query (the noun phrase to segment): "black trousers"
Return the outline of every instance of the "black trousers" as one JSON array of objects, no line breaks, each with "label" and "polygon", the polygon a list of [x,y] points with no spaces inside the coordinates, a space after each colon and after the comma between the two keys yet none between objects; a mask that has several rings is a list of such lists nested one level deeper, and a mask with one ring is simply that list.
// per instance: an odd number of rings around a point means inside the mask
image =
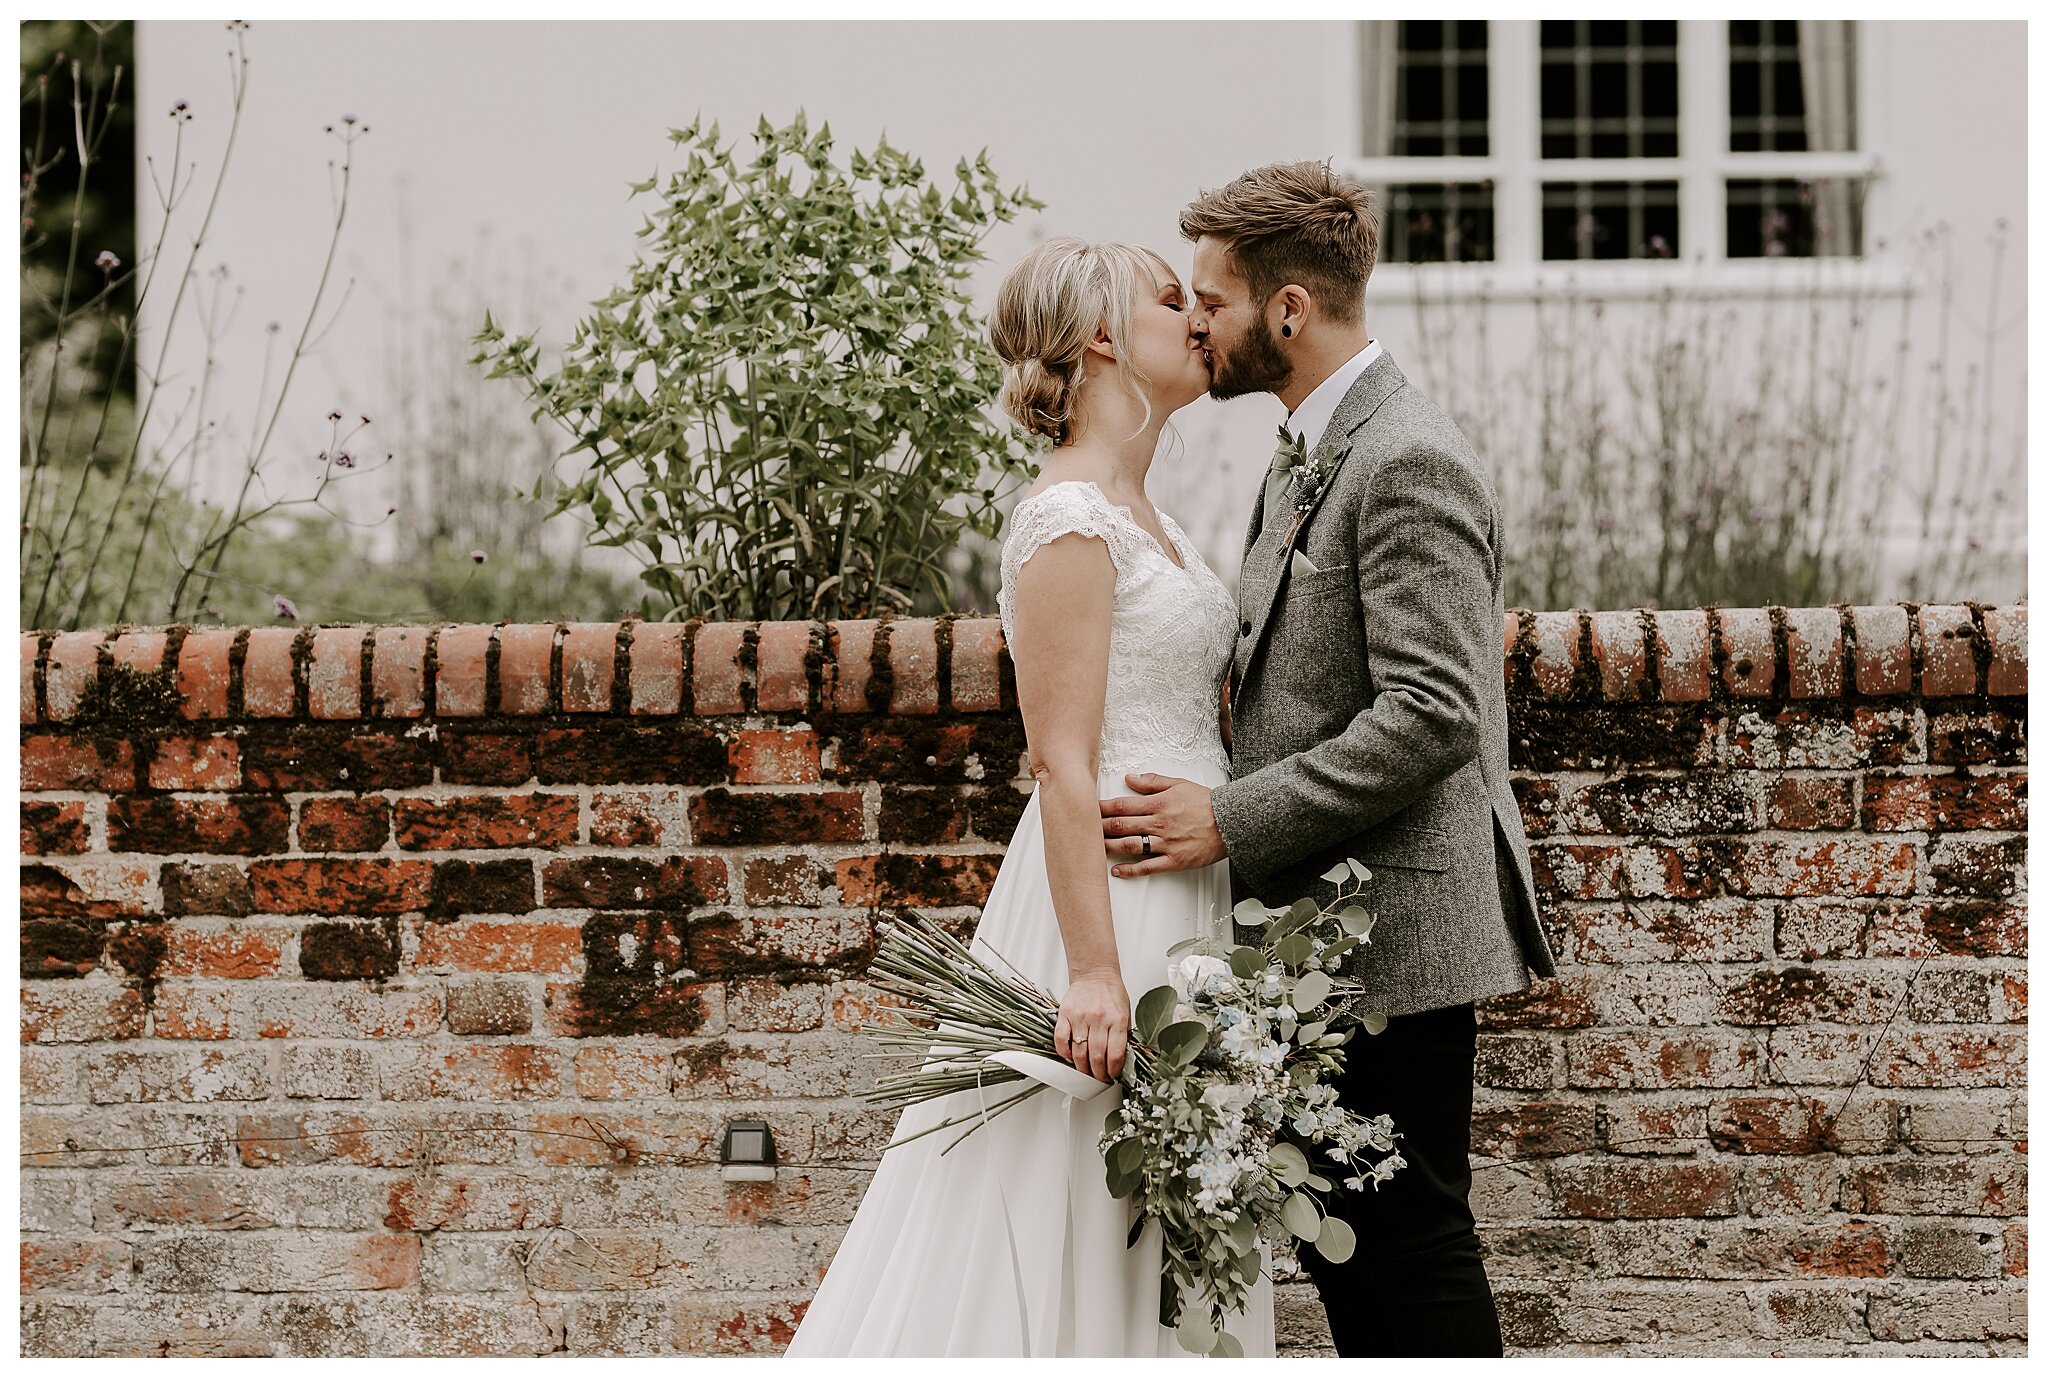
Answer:
[{"label": "black trousers", "polygon": [[1347,1064],[1338,1084],[1340,1104],[1365,1116],[1388,1114],[1401,1137],[1395,1141],[1407,1165],[1378,1187],[1353,1192],[1340,1186],[1326,1198],[1332,1210],[1354,1227],[1359,1243],[1350,1261],[1333,1265],[1308,1244],[1297,1242],[1298,1256],[1319,1290],[1338,1355],[1349,1357],[1499,1357],[1504,1353],[1499,1321],[1469,1203],[1469,1151],[1476,1035],[1475,1007],[1469,1003],[1393,1017],[1379,1036],[1359,1030],[1346,1046]]}]

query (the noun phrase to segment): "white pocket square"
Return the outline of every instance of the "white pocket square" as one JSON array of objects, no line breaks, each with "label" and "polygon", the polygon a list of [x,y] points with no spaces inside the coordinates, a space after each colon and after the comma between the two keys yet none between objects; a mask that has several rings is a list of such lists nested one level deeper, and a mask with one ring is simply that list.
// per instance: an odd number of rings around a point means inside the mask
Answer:
[{"label": "white pocket square", "polygon": [[1305,556],[1298,548],[1291,553],[1290,570],[1293,575],[1300,576],[1319,572],[1318,567]]}]

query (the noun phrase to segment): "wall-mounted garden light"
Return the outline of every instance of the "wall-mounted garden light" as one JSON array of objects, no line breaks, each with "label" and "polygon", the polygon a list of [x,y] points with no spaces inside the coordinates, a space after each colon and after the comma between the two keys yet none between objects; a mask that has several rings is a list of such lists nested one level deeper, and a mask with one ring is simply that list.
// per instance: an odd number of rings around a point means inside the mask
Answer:
[{"label": "wall-mounted garden light", "polygon": [[772,1134],[766,1122],[758,1120],[738,1120],[727,1123],[721,1153],[722,1173],[724,1181],[773,1181],[776,1174],[776,1158]]}]

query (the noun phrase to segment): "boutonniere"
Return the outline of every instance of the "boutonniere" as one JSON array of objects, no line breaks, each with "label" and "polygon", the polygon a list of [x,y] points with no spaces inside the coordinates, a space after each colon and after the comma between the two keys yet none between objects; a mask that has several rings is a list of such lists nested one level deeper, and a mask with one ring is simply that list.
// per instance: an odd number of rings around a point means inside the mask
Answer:
[{"label": "boutonniere", "polygon": [[1334,467],[1325,456],[1310,463],[1306,458],[1294,467],[1288,487],[1293,513],[1286,544],[1290,547],[1302,523],[1317,503],[1334,472]]}]

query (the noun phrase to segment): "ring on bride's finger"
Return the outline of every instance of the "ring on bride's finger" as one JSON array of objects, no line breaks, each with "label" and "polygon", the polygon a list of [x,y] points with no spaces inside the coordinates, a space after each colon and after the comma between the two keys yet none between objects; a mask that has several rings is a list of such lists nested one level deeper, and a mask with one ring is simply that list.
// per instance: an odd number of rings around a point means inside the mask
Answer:
[{"label": "ring on bride's finger", "polygon": [[1152,841],[1149,834],[1145,834],[1141,836],[1141,856],[1145,858],[1151,857],[1152,853]]}]

